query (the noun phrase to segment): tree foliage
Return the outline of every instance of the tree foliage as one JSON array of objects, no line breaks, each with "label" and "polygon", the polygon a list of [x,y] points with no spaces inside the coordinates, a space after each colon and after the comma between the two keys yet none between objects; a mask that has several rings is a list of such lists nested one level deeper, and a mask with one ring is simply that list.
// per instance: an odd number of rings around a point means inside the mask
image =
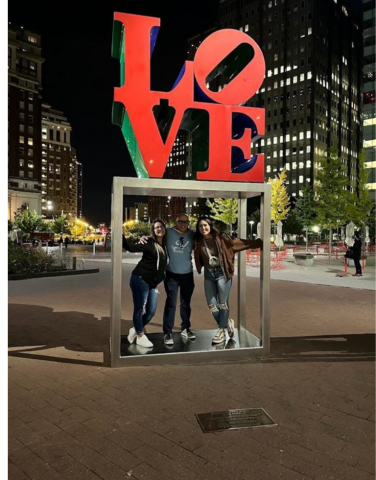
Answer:
[{"label": "tree foliage", "polygon": [[126,222],[123,227],[124,234],[130,244],[136,243],[142,236],[151,236],[151,225],[146,222]]},{"label": "tree foliage", "polygon": [[14,221],[14,226],[21,231],[26,234],[37,232],[43,232],[48,231],[48,227],[43,220],[42,216],[37,214],[36,210],[30,210],[25,207],[21,207],[15,214]]},{"label": "tree foliage", "polygon": [[320,167],[317,172],[316,179],[318,183],[316,189],[316,201],[315,210],[319,224],[325,228],[332,229],[346,222],[348,214],[347,214],[349,199],[349,193],[347,189],[349,185],[347,174],[343,169],[335,147],[330,148],[330,154],[329,158],[323,156],[320,160]]},{"label": "tree foliage", "polygon": [[312,187],[308,184],[302,189],[302,194],[299,198],[296,203],[295,210],[295,214],[296,218],[300,223],[304,229],[309,230],[313,225],[316,217],[315,204],[314,192]]},{"label": "tree foliage", "polygon": [[300,234],[304,228],[303,224],[302,223],[299,219],[297,215],[297,212],[296,207],[295,209],[291,209],[286,217],[285,222],[284,220],[283,230],[285,234],[293,235],[294,234]]},{"label": "tree foliage", "polygon": [[71,234],[71,230],[68,226],[67,216],[66,215],[62,215],[58,217],[54,219],[54,220],[50,225],[51,232],[58,234]]},{"label": "tree foliage", "polygon": [[237,221],[238,215],[238,200],[229,198],[223,199],[219,198],[215,198],[213,202],[208,199],[206,204],[210,207],[211,213],[210,215],[212,219],[223,223],[229,226],[232,231],[232,225]]},{"label": "tree foliage", "polygon": [[271,220],[276,226],[279,221],[283,221],[286,217],[290,209],[290,205],[289,198],[286,186],[287,175],[285,169],[283,169],[280,174],[273,179],[269,178],[267,182],[271,184]]},{"label": "tree foliage", "polygon": [[364,167],[364,152],[362,151],[359,157],[359,167],[357,181],[357,191],[349,195],[350,201],[348,205],[348,220],[354,222],[354,224],[364,227],[373,223],[374,223],[374,218],[373,214],[374,204],[370,196],[367,184],[370,171]]}]

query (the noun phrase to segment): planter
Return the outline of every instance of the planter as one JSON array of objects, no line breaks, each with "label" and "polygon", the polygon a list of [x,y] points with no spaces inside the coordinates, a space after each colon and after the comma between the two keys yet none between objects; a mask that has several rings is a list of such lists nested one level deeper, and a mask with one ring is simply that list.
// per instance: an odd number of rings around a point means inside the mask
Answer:
[{"label": "planter", "polygon": [[312,253],[306,252],[299,252],[301,253],[296,253],[293,255],[294,257],[295,264],[300,265],[309,266],[313,266],[313,260],[314,256]]},{"label": "planter", "polygon": [[25,274],[14,274],[8,275],[8,280],[20,280],[36,278],[53,277],[63,276],[70,275],[78,275],[95,273],[99,273],[100,269],[88,269],[86,270],[65,270],[59,271],[45,272]]}]

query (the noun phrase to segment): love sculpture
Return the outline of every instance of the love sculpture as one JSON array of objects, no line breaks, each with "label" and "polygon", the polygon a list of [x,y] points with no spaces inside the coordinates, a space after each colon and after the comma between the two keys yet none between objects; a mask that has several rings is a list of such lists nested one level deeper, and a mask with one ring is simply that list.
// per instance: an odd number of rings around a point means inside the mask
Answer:
[{"label": "love sculpture", "polygon": [[[247,107],[246,102],[260,89],[265,73],[265,62],[260,48],[252,38],[240,31],[229,29],[214,32],[200,44],[193,60],[185,62],[171,90],[167,92],[151,90],[151,57],[156,41],[160,24],[160,19],[122,13],[114,13],[112,55],[120,61],[120,86],[114,90],[112,122],[120,127],[138,177],[114,177],[112,189],[112,242],[111,246],[112,274],[110,337],[110,364],[114,367],[122,366],[179,363],[199,363],[204,361],[268,355],[270,347],[270,248],[264,248],[260,256],[259,323],[250,331],[247,323],[251,305],[255,305],[252,292],[247,292],[246,269],[246,252],[238,253],[237,282],[237,313],[234,317],[236,344],[233,349],[215,350],[204,339],[212,334],[209,330],[195,330],[199,340],[189,344],[189,351],[181,342],[172,353],[164,348],[162,333],[148,333],[154,344],[153,351],[145,355],[122,337],[122,239],[124,215],[124,196],[208,198],[232,198],[238,201],[237,229],[240,238],[247,238],[247,204],[249,197],[260,196],[261,237],[267,247],[270,234],[270,208],[271,198],[270,185],[264,182],[264,155],[251,153],[251,143],[264,135],[265,109]],[[179,130],[190,132],[192,140],[192,179],[164,179],[163,176]]]},{"label": "love sculpture", "polygon": [[[192,132],[193,156],[193,167],[197,180],[208,180],[242,182],[264,182],[264,158],[263,154],[251,155],[251,143],[264,135],[265,109],[248,107],[243,104],[254,95],[262,84],[265,73],[264,57],[258,45],[251,37],[237,30],[225,29],[213,33],[200,44],[193,61],[186,61],[172,89],[168,92],[152,91],[150,87],[150,62],[160,26],[160,20],[156,18],[115,12],[112,56],[120,60],[122,85],[114,90],[113,123],[120,125],[137,174],[141,178],[162,178],[179,129]],[[223,71],[228,72],[229,82],[220,90],[211,87],[218,74]],[[207,135],[203,137],[200,127],[208,117]]]}]

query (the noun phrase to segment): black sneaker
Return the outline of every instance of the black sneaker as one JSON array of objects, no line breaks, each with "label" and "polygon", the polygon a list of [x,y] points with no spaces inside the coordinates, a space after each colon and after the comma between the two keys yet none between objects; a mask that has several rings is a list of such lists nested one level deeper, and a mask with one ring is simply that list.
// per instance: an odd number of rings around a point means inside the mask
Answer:
[{"label": "black sneaker", "polygon": [[167,345],[173,345],[174,343],[174,342],[173,338],[171,334],[165,334],[164,337],[164,343]]},{"label": "black sneaker", "polygon": [[196,337],[194,333],[189,329],[185,329],[181,331],[181,336],[190,340],[195,340]]}]

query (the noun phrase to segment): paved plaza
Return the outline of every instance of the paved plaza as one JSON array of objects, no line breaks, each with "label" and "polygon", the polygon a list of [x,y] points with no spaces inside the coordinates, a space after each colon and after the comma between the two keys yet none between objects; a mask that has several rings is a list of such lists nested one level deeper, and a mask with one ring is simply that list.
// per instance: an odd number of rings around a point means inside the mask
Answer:
[{"label": "paved plaza", "polygon": [[[297,266],[289,259],[283,269],[271,272],[271,353],[269,357],[210,363],[160,366],[108,368],[111,271],[108,255],[90,255],[83,256],[85,268],[100,268],[100,273],[9,282],[9,479],[14,480],[88,480],[160,479],[199,480],[263,480],[284,479],[373,480],[375,476],[375,381],[374,363],[375,339],[375,267],[367,266],[363,277],[335,276],[343,271],[343,264],[318,262],[312,267]],[[208,433],[203,433],[195,417],[197,413],[257,407],[265,409],[278,426]],[[207,311],[203,290],[203,276],[196,274],[192,310],[192,329],[213,329],[213,321]],[[128,284],[129,276],[138,256],[123,254],[123,273],[122,330],[126,334],[131,325],[132,305]],[[247,268],[248,313],[247,325],[251,330],[258,320],[256,312],[259,307],[259,281],[257,268]],[[161,332],[165,293],[161,284],[157,314],[148,328],[148,332]],[[236,277],[231,295],[231,309],[236,309]],[[175,336],[179,334],[179,320],[177,316]]]}]

